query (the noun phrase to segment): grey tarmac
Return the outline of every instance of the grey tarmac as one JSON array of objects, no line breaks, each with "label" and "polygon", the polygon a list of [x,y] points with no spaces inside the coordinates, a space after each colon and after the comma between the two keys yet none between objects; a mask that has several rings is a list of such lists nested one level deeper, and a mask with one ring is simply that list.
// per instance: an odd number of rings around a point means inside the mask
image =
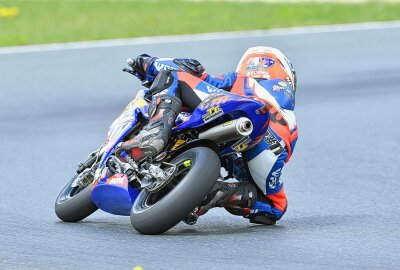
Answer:
[{"label": "grey tarmac", "polygon": [[[0,54],[0,147],[2,154],[0,165],[1,175],[0,202],[0,269],[131,269],[135,266],[142,266],[144,270],[161,269],[400,269],[400,167],[400,87],[400,28],[251,37],[228,39],[126,46],[9,54]],[[127,58],[146,52],[154,56],[196,58],[213,74],[234,70],[243,52],[248,46],[267,45],[277,47],[284,51],[297,68],[299,82],[296,109],[300,133],[298,143],[292,159],[285,169],[283,177],[289,201],[288,211],[277,226],[270,227],[249,224],[247,220],[229,214],[222,209],[213,209],[193,226],[180,224],[166,234],[159,236],[143,236],[133,230],[128,217],[113,216],[99,211],[83,221],[75,224],[60,222],[54,214],[54,202],[61,189],[74,173],[75,166],[104,141],[108,127],[140,88],[140,83],[129,75],[121,72]]]}]

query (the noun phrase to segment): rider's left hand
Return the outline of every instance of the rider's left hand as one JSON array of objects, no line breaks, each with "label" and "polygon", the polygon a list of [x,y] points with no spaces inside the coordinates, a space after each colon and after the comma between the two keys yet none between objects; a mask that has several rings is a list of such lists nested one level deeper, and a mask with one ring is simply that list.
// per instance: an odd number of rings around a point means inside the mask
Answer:
[{"label": "rider's left hand", "polygon": [[134,72],[133,75],[134,75],[141,80],[142,84],[146,86],[147,82],[147,78],[148,76],[146,74],[149,66],[152,61],[156,58],[146,54],[142,54],[138,56],[137,56],[131,66]]}]

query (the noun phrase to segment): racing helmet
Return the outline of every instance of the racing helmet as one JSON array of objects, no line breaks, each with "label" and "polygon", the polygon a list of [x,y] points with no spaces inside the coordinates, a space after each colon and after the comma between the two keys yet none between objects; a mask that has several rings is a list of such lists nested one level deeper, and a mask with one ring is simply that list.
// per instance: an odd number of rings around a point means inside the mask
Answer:
[{"label": "racing helmet", "polygon": [[275,48],[262,46],[257,47],[252,47],[247,50],[242,57],[237,67],[236,71],[238,74],[238,76],[249,77],[256,79],[266,79],[270,80],[275,79],[281,79],[288,82],[295,91],[297,82],[296,73],[291,63],[281,51]]}]

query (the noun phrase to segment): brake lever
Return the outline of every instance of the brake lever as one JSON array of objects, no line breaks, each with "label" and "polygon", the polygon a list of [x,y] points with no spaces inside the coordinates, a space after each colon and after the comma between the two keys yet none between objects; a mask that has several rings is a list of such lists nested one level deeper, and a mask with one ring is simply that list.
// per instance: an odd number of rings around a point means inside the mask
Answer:
[{"label": "brake lever", "polygon": [[128,68],[123,68],[122,71],[125,72],[130,73],[130,74],[135,76],[135,75],[134,71]]}]

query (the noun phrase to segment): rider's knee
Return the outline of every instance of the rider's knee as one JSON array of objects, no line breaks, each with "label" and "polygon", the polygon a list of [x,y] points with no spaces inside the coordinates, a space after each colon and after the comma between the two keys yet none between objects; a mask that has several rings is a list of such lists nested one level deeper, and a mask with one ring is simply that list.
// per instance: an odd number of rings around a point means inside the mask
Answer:
[{"label": "rider's knee", "polygon": [[286,211],[287,207],[287,197],[283,187],[277,193],[273,194],[266,194],[265,196],[271,201],[273,213],[277,218],[278,219],[280,219]]}]

